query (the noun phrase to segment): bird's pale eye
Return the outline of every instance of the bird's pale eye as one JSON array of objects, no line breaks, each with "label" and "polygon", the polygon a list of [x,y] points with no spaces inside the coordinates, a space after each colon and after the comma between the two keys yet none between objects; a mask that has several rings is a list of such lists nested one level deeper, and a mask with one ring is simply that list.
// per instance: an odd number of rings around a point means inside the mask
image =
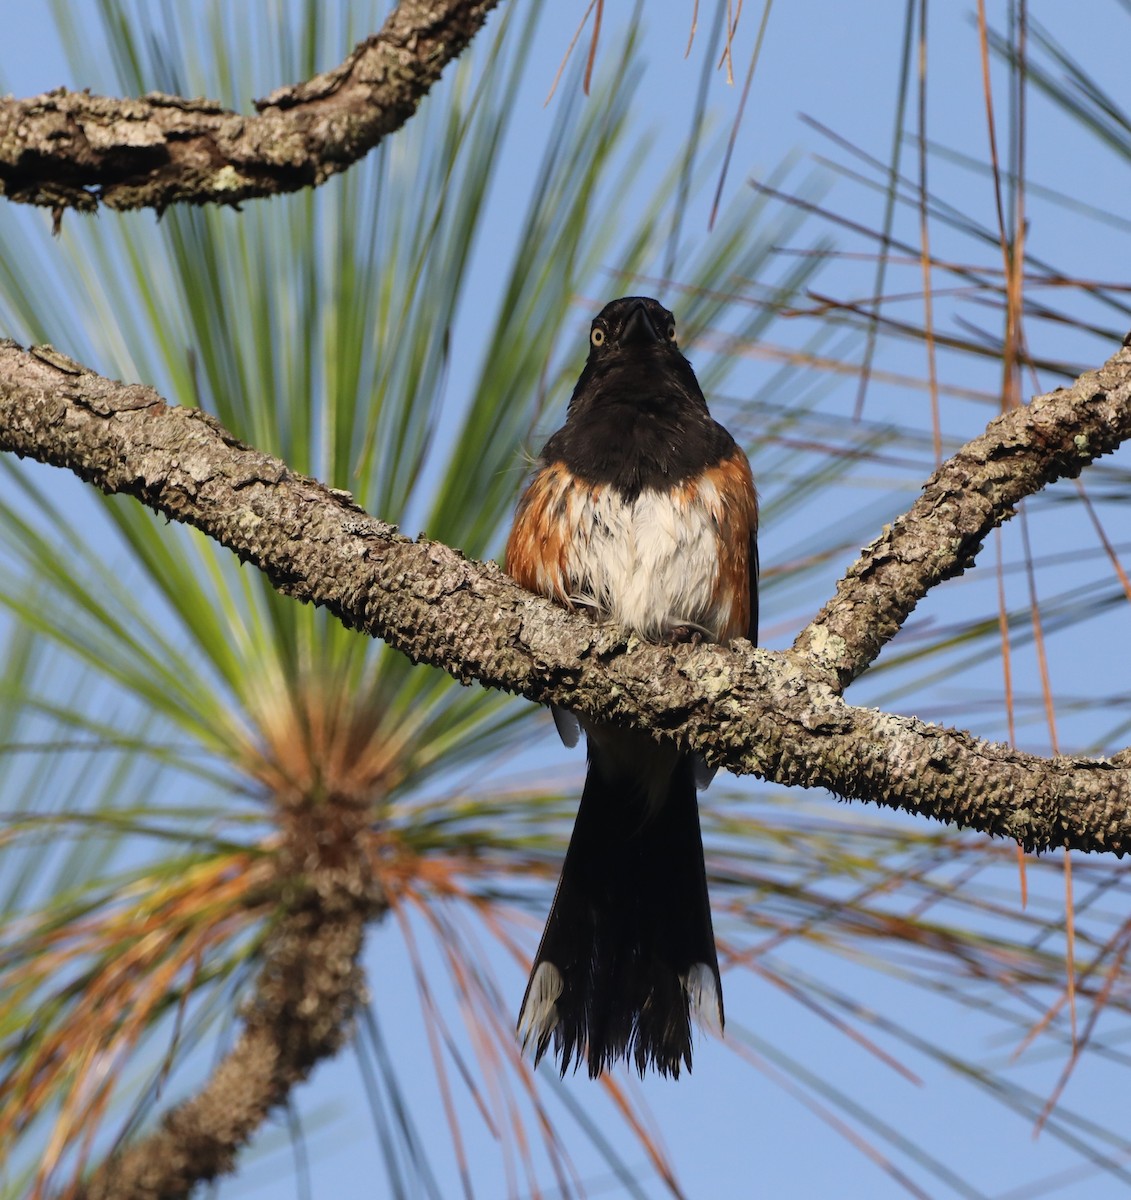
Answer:
[{"label": "bird's pale eye", "polygon": [[669,341],[675,341],[676,337],[676,328],[674,322],[669,322],[667,329],[667,337]]},{"label": "bird's pale eye", "polygon": [[591,332],[591,342],[594,347],[599,347],[605,343],[605,331],[599,326],[594,326]]}]

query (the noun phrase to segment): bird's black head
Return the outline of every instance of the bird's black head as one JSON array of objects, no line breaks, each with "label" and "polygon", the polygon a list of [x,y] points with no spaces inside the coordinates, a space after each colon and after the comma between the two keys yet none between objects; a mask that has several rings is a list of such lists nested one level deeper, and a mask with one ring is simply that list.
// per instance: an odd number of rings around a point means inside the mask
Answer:
[{"label": "bird's black head", "polygon": [[677,347],[674,315],[654,298],[631,296],[610,301],[591,324],[589,355],[569,405],[571,418],[596,410],[612,409],[606,419],[623,418],[625,407],[656,415],[685,412],[690,408],[706,411],[705,402],[690,364]]},{"label": "bird's black head", "polygon": [[677,347],[674,315],[653,298],[634,296],[613,300],[602,309],[591,325],[589,355],[570,401],[566,424],[545,444],[544,458],[563,461],[576,475],[589,482],[614,482],[627,497],[638,494],[643,488],[665,486],[684,479],[717,462],[734,447],[728,433],[713,421],[690,364]]},{"label": "bird's black head", "polygon": [[633,296],[614,300],[606,305],[592,323],[590,337],[590,362],[599,361],[615,356],[626,355],[636,356],[659,355],[666,357],[676,348],[676,329],[673,314],[653,298]]}]

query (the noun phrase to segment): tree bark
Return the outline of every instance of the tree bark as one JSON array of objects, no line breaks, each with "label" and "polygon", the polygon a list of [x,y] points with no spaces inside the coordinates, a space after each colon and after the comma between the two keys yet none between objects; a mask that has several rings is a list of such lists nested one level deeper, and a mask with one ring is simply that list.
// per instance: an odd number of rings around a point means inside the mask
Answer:
[{"label": "tree bark", "polygon": [[53,208],[58,220],[65,207],[92,213],[101,205],[115,209],[151,207],[160,212],[175,202],[233,204],[320,184],[353,164],[408,120],[446,65],[464,50],[499,0],[401,0],[379,33],[357,46],[342,64],[303,83],[281,88],[256,103],[256,117],[229,112],[213,101],[152,93],[139,99],[116,99],[58,89],[32,99],[0,99],[0,193],[15,201]]},{"label": "tree bark", "polygon": [[841,581],[835,597],[786,652],[772,653],[739,641],[730,646],[658,646],[555,606],[520,589],[494,565],[467,561],[458,551],[427,540],[411,541],[358,508],[349,496],[292,472],[279,460],[244,445],[202,411],[167,405],[151,388],[115,383],[46,348],[29,351],[0,342],[0,448],[72,470],[105,492],[129,494],[170,518],[191,524],[266,572],[281,593],[325,606],[349,626],[389,641],[412,659],[439,666],[463,682],[476,680],[606,721],[643,728],[703,753],[710,763],[789,785],[822,786],[845,798],[873,802],[1017,840],[1028,850],[1060,846],[1122,854],[1131,844],[1131,751],[1107,760],[1043,758],[909,718],[853,707],[839,693],[876,655],[931,586],[970,567],[986,532],[1010,516],[1017,501],[1055,479],[1072,475],[1131,435],[1131,349],[1123,347],[1104,367],[999,418],[934,473],[917,503],[869,547]]}]

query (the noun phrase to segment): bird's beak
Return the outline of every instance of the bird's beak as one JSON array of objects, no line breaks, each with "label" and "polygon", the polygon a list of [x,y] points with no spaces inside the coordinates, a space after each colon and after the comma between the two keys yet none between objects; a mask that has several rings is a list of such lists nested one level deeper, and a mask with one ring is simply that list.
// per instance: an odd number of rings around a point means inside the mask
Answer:
[{"label": "bird's beak", "polygon": [[659,334],[651,322],[643,303],[638,303],[631,311],[623,327],[620,339],[620,345],[645,345],[661,341]]}]

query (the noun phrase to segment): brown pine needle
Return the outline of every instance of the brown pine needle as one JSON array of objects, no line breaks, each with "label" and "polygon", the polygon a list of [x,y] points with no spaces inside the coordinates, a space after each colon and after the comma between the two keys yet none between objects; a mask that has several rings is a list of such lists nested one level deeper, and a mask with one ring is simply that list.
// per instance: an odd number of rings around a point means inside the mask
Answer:
[{"label": "brown pine needle", "polygon": [[1074,1055],[1078,1049],[1076,992],[1075,985],[1076,974],[1075,951],[1075,918],[1072,879],[1072,859],[1070,850],[1067,846],[1064,851],[1064,877],[1066,928],[1066,966],[1071,1032]]},{"label": "brown pine needle", "polygon": [[694,0],[688,42],[685,51],[684,59],[689,58],[697,30],[698,24],[699,0]]},{"label": "brown pine needle", "polygon": [[833,1028],[876,1058],[911,1084],[922,1087],[923,1079],[871,1039],[801,989],[761,963],[754,963],[750,965],[755,973],[784,992],[806,1009],[826,1022]]},{"label": "brown pine needle", "polygon": [[[556,91],[567,64],[570,58],[590,15],[603,0],[590,0],[589,6],[586,10],[568,46],[554,78],[549,92],[544,102],[544,107],[548,106]],[[586,85],[586,94],[588,94],[588,85]],[[591,45],[591,55],[593,50]]]},{"label": "brown pine needle", "polygon": [[740,0],[736,10],[732,9],[733,0],[727,0],[727,31],[723,50],[716,68],[720,69],[726,64],[726,81],[728,85],[733,85],[734,80],[733,71],[733,41],[741,15],[744,0]]},{"label": "brown pine needle", "polygon": [[934,327],[928,206],[926,121],[927,117],[927,0],[920,0],[918,71],[919,81],[918,105],[919,177],[919,223],[923,293],[925,342],[926,347],[933,439],[936,464],[942,463],[942,442],[937,363]]},{"label": "brown pine needle", "polygon": [[1119,559],[1118,555],[1101,522],[1083,482],[1079,478],[1074,481],[1078,495],[1084,504],[1085,508],[1102,546],[1128,599],[1131,600],[1131,582]]},{"label": "brown pine needle", "polygon": [[708,223],[708,230],[713,229],[717,216],[726,179],[729,172],[729,166],[737,140],[738,131],[741,124],[755,71],[765,36],[773,0],[766,0],[761,22],[752,54],[737,112],[729,137]]},{"label": "brown pine needle", "polygon": [[[997,588],[998,620],[1002,659],[1004,698],[1008,727],[1008,742],[1010,746],[1016,746],[1016,730],[1011,651],[1011,643],[1005,589],[1001,530],[999,526],[995,531],[995,568]],[[1018,842],[1016,849],[1022,911],[1027,907],[1028,897],[1026,858],[1022,845]]]},{"label": "brown pine needle", "polygon": [[807,1092],[795,1081],[745,1044],[739,1042],[734,1045],[734,1052],[800,1103],[873,1163],[901,1185],[909,1194],[921,1200],[931,1200],[930,1196],[920,1188],[903,1172],[874,1144],[866,1139],[833,1111]]},{"label": "brown pine needle", "polygon": [[603,0],[596,0],[596,6],[593,31],[583,81],[583,92],[587,97],[590,93],[590,87],[600,32],[603,13]]},{"label": "brown pine needle", "polygon": [[677,1180],[674,1168],[660,1142],[644,1125],[636,1108],[628,1099],[622,1086],[607,1070],[600,1077],[598,1081],[612,1100],[644,1149],[657,1172],[668,1186],[674,1196],[681,1198],[685,1196]]},{"label": "brown pine needle", "polygon": [[1105,974],[1103,986],[1094,1001],[1082,1037],[1077,1041],[1074,1035],[1072,1051],[1053,1090],[1050,1094],[1035,1124],[1034,1138],[1040,1133],[1056,1106],[1078,1062],[1084,1048],[1089,1043],[1100,1014],[1104,1011],[1114,985],[1122,972],[1123,966],[1131,941],[1125,932],[1113,960]]},{"label": "brown pine needle", "polygon": [[[1054,698],[1035,576],[1027,519],[1027,509],[1024,505],[1020,507],[1019,520],[1022,538],[1032,624],[1051,752],[1059,755],[1059,745]],[[1074,1047],[1077,1037],[1075,978],[1075,925],[1070,852],[1066,846],[1064,862],[1066,920],[1066,970],[1071,1032]]]}]

